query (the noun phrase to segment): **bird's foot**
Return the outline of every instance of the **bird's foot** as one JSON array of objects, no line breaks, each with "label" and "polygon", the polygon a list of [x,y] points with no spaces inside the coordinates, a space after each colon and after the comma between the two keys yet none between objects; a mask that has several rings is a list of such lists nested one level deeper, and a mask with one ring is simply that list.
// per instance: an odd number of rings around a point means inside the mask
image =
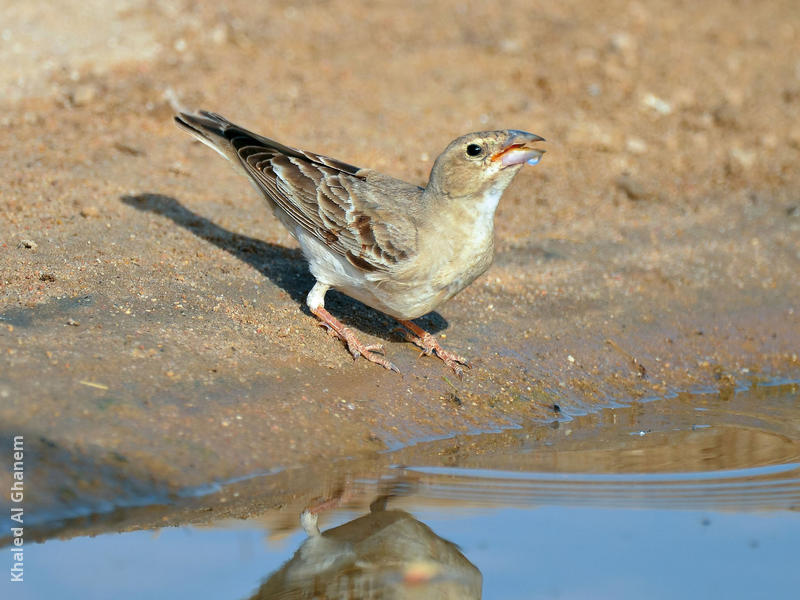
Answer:
[{"label": "bird's foot", "polygon": [[327,328],[329,332],[335,335],[340,339],[345,342],[350,353],[356,359],[360,356],[371,362],[378,364],[389,370],[399,373],[399,369],[384,357],[384,348],[382,344],[366,345],[360,342],[351,329],[345,326],[328,312],[325,308],[319,307],[310,311],[321,320],[321,325]]},{"label": "bird's foot", "polygon": [[471,368],[466,359],[453,352],[443,349],[435,337],[411,321],[400,320],[401,325],[408,330],[401,330],[407,340],[422,349],[422,354],[430,356],[435,354],[448,366],[452,369],[460,379],[463,375],[463,367]]}]

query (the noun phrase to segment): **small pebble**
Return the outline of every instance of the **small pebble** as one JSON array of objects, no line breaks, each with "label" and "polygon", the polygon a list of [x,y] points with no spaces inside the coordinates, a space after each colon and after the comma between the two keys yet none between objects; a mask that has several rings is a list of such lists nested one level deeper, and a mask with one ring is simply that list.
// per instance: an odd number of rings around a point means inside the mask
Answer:
[{"label": "small pebble", "polygon": [[97,94],[98,90],[93,84],[84,84],[76,87],[70,95],[70,100],[74,106],[83,106],[93,101]]},{"label": "small pebble", "polygon": [[647,93],[643,98],[642,103],[644,106],[652,109],[660,115],[669,115],[672,111],[672,106],[666,101],[658,97],[651,93]]},{"label": "small pebble", "polygon": [[18,245],[19,248],[25,248],[32,249],[34,250],[38,248],[38,244],[35,241],[27,239],[21,239]]},{"label": "small pebble", "polygon": [[729,165],[732,170],[734,170],[738,167],[745,169],[748,169],[754,165],[757,155],[756,151],[733,147],[729,152]]},{"label": "small pebble", "polygon": [[625,147],[628,152],[632,154],[641,155],[647,151],[647,147],[646,143],[642,139],[634,137],[629,137],[625,143]]},{"label": "small pebble", "polygon": [[626,32],[618,32],[611,36],[609,43],[609,47],[612,52],[621,56],[625,65],[630,67],[636,64],[638,51],[636,39],[630,34]]},{"label": "small pebble", "polygon": [[219,25],[210,32],[210,38],[213,43],[217,45],[221,45],[225,43],[229,40],[229,33],[227,27],[224,25]]},{"label": "small pebble", "polygon": [[647,197],[649,194],[641,183],[628,174],[621,174],[615,181],[616,186],[621,190],[632,200],[641,200]]},{"label": "small pebble", "polygon": [[725,102],[714,109],[712,116],[716,125],[721,127],[734,129],[739,127],[739,118],[736,109],[729,103]]},{"label": "small pebble", "polygon": [[92,206],[87,206],[80,209],[80,213],[84,218],[97,217],[101,214],[96,207]]}]

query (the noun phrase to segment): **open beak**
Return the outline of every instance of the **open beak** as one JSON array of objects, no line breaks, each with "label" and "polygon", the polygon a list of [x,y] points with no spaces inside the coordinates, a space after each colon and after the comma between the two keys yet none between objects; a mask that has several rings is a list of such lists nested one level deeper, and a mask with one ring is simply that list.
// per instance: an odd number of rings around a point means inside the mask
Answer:
[{"label": "open beak", "polygon": [[544,150],[533,147],[533,143],[545,141],[543,137],[523,131],[512,130],[509,139],[503,149],[496,153],[491,158],[492,161],[501,160],[503,167],[506,167],[526,163],[532,165],[536,165],[541,160]]}]

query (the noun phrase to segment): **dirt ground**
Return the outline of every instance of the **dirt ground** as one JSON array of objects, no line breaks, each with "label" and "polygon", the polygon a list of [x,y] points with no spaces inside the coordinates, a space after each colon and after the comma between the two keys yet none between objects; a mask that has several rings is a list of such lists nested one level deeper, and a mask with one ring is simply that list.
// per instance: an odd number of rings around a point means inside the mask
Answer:
[{"label": "dirt ground", "polygon": [[[82,3],[3,0],[0,53],[0,166],[0,436],[24,435],[31,462],[29,499],[44,520],[132,503],[217,481],[348,457],[366,457],[421,440],[567,418],[617,402],[708,386],[730,392],[742,382],[800,375],[800,6],[796,1],[758,2],[409,2],[402,5],[359,1],[214,3],[119,1]],[[434,159],[450,140],[469,131],[518,127],[547,137],[544,161],[519,175],[501,202],[496,221],[497,259],[489,272],[434,314],[419,320],[474,363],[463,381],[398,337],[391,319],[333,292],[327,307],[370,343],[383,343],[401,375],[350,357],[340,342],[324,334],[303,304],[313,282],[296,244],[238,174],[171,123],[176,105],[211,110],[278,140],[423,184]]]}]

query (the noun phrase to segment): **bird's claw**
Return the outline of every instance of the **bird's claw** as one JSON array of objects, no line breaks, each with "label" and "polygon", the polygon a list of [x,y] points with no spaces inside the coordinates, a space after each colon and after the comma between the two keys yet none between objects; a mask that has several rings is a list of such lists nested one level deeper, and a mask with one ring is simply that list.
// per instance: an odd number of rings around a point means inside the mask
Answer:
[{"label": "bird's claw", "polygon": [[320,319],[322,325],[328,328],[329,333],[341,339],[346,345],[348,350],[355,360],[362,357],[369,361],[380,365],[389,370],[399,373],[399,369],[392,363],[385,358],[385,352],[383,344],[376,344],[366,345],[360,342],[352,330],[345,326],[331,315],[322,307],[318,307],[310,311]]},{"label": "bird's claw", "polygon": [[344,328],[341,335],[354,359],[362,357],[369,361],[380,365],[389,370],[399,373],[399,369],[384,357],[385,353],[384,346],[380,344],[365,345],[360,342],[349,328]]},{"label": "bird's claw", "polygon": [[459,378],[463,378],[463,367],[471,368],[466,359],[459,355],[442,348],[438,341],[434,336],[420,328],[412,322],[409,321],[401,322],[404,328],[396,328],[403,336],[406,340],[414,344],[421,349],[419,357],[436,355],[449,367],[450,367]]}]

